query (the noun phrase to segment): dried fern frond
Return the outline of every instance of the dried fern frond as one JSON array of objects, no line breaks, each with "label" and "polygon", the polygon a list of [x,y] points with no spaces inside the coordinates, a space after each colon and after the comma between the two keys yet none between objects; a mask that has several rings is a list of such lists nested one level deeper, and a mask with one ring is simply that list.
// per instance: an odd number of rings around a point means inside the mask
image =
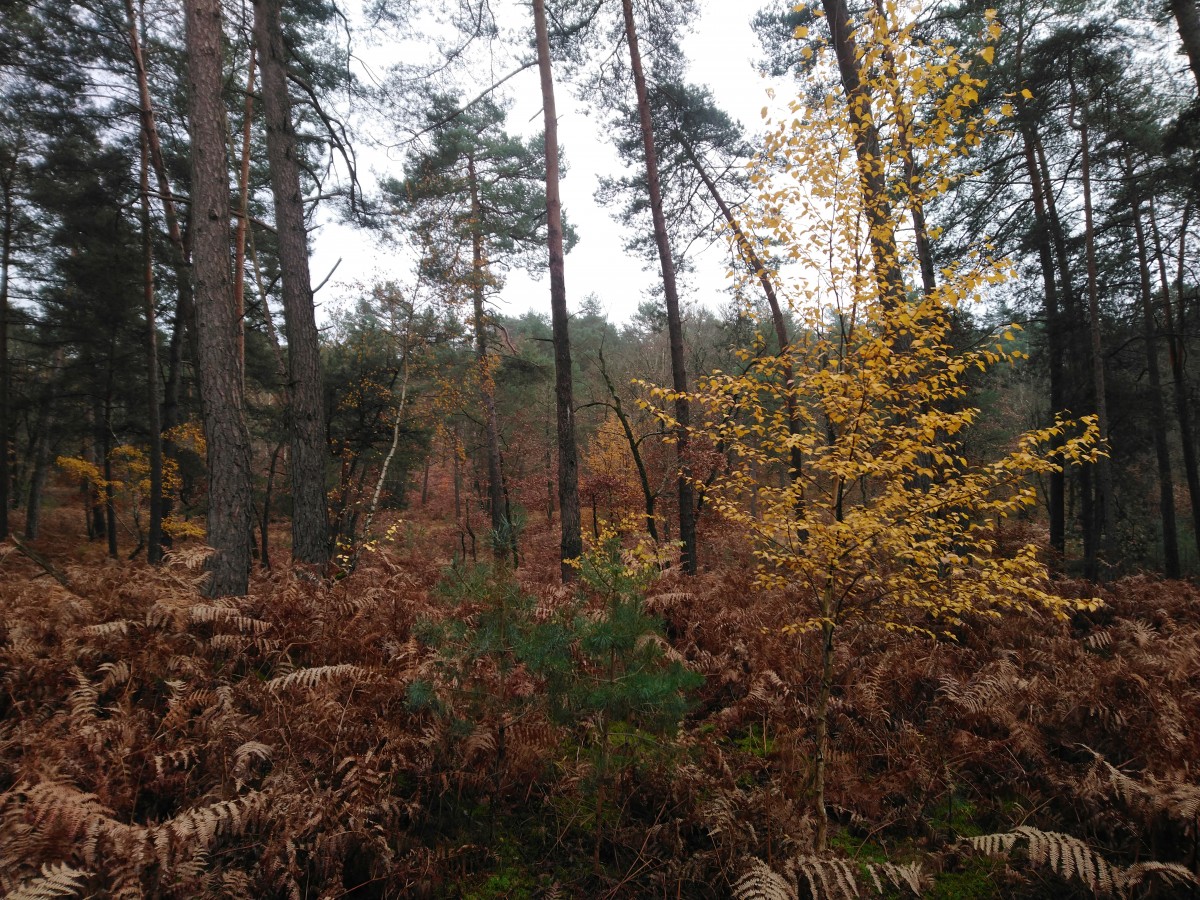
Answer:
[{"label": "dried fern frond", "polygon": [[1122,892],[1127,893],[1140,886],[1147,880],[1157,880],[1172,888],[1185,887],[1200,888],[1200,882],[1190,870],[1181,864],[1149,861],[1135,864],[1118,872],[1116,876],[1117,883]]},{"label": "dried fern frond", "polygon": [[[842,858],[805,855],[791,858],[784,863],[781,871],[776,871],[758,859],[752,860],[748,871],[732,885],[736,900],[798,900],[803,896],[831,900],[857,900],[865,887],[881,895],[889,888],[921,894],[922,872],[917,864],[867,863]],[[864,885],[863,874],[869,879]]]},{"label": "dried fern frond", "polygon": [[40,874],[18,885],[13,892],[7,895],[8,900],[49,900],[53,898],[72,897],[78,895],[91,873],[70,867],[63,862],[43,865]]},{"label": "dried fern frond", "polygon": [[1024,842],[1030,863],[1049,868],[1064,879],[1078,879],[1094,891],[1111,893],[1116,890],[1120,871],[1087,844],[1073,836],[1057,832],[1047,832],[1028,826],[1021,826],[1011,832],[967,838],[968,844],[989,855],[1007,855]]},{"label": "dried fern frond", "polygon": [[732,886],[734,900],[797,900],[798,894],[793,884],[770,868],[767,864],[758,859],[752,859],[747,870]]},{"label": "dried fern frond", "polygon": [[319,685],[338,678],[349,677],[359,680],[367,678],[370,674],[365,668],[351,664],[337,664],[301,669],[272,679],[267,682],[267,687],[273,691],[283,690],[297,686],[311,689]]},{"label": "dried fern frond", "polygon": [[95,637],[127,637],[131,631],[141,627],[141,623],[128,619],[118,619],[110,621],[84,626],[81,630],[83,634]]},{"label": "dried fern frond", "polygon": [[218,624],[230,626],[241,634],[255,635],[263,633],[270,628],[270,624],[261,620],[242,615],[238,609],[219,605],[196,605],[189,609],[189,618],[193,623],[204,624]]}]

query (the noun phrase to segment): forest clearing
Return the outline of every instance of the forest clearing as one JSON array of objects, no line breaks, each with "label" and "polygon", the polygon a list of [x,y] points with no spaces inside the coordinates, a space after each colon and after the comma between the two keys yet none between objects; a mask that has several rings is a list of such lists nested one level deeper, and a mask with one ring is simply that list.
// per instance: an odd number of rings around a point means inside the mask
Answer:
[{"label": "forest clearing", "polygon": [[[283,4],[280,0],[16,0],[0,19],[0,886],[6,897],[519,898],[1195,897],[1200,890],[1200,469],[1195,419],[1200,171],[1200,13],[1194,0],[1158,7],[825,0],[749,10],[764,103],[753,133],[720,102],[686,36],[716,6],[693,0],[564,0]],[[573,282],[572,255],[596,223],[561,190],[575,114],[558,112],[565,93],[602,127],[617,167],[587,173],[626,241],[607,274]],[[389,270],[339,283],[312,270],[323,231],[334,219],[388,259]],[[504,290],[520,276],[547,282],[523,313]],[[643,292],[620,280],[626,256],[643,264]],[[529,123],[512,113],[519,97],[538,105]]]}]

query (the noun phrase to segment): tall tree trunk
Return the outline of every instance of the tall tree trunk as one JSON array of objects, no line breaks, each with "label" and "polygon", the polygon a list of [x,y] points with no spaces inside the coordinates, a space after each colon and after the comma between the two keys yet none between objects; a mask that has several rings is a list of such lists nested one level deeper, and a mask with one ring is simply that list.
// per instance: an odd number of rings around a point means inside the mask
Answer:
[{"label": "tall tree trunk", "polygon": [[140,179],[142,248],[143,252],[143,296],[146,325],[147,413],[148,417],[150,484],[147,559],[153,565],[161,561],[162,553],[163,484],[162,439],[158,384],[159,380],[158,339],[155,305],[154,278],[149,192],[149,152],[148,139],[143,129],[141,137]]},{"label": "tall tree trunk", "polygon": [[15,188],[16,160],[15,155],[10,164],[0,174],[0,199],[3,203],[3,221],[0,236],[0,541],[9,536],[10,482],[9,450],[12,443],[9,410],[10,406],[9,323],[9,286],[15,216]]},{"label": "tall tree trunk", "polygon": [[285,51],[280,20],[280,0],[255,0],[255,36],[259,48],[264,116],[280,257],[282,295],[288,343],[291,444],[290,471],[293,499],[293,557],[303,562],[322,565],[329,560],[329,532],[326,507],[325,466],[325,432],[319,339],[315,321],[303,203],[297,158],[298,149],[288,94]]},{"label": "tall tree trunk", "polygon": [[235,236],[234,293],[236,314],[242,323],[238,348],[239,364],[244,384],[245,370],[245,278],[246,244],[249,216],[249,191],[255,75],[257,47],[252,43],[249,52],[247,82],[243,116],[242,143],[240,159],[238,187],[239,191],[239,208]]},{"label": "tall tree trunk", "polygon": [[1184,49],[1188,57],[1190,67],[1196,80],[1198,89],[1200,89],[1200,12],[1196,0],[1170,0],[1169,5],[1172,13],[1175,18]]},{"label": "tall tree trunk", "polygon": [[207,564],[211,577],[205,589],[209,596],[244,595],[247,589],[251,556],[252,488],[250,438],[243,414],[243,397],[237,371],[237,321],[233,303],[229,253],[231,242],[228,174],[226,166],[222,88],[222,30],[220,0],[185,0],[188,83],[188,113],[192,152],[192,222],[198,355],[210,485],[206,538],[215,551]]},{"label": "tall tree trunk", "polygon": [[112,363],[113,349],[110,343],[106,384],[106,394],[93,420],[98,420],[97,439],[100,466],[105,485],[101,507],[104,520],[104,533],[107,539],[107,550],[110,558],[116,559],[119,553],[114,492],[113,488],[114,476],[112,464]]},{"label": "tall tree trunk", "polygon": [[[125,0],[128,37],[138,89],[141,127],[155,178],[173,253],[172,264],[176,271],[177,299],[174,323],[168,346],[168,374],[163,396],[160,433],[171,433],[180,423],[180,400],[182,387],[185,343],[189,345],[193,359],[197,358],[195,311],[190,266],[190,250],[180,225],[158,131],[141,41],[138,15],[131,0]],[[162,519],[171,513],[173,502],[160,491]],[[174,457],[174,439],[168,438],[162,443],[162,454],[167,457]],[[163,537],[162,542],[169,545],[169,538]]]},{"label": "tall tree trunk", "polygon": [[481,396],[484,406],[487,461],[488,501],[492,529],[491,542],[493,554],[498,563],[507,556],[507,545],[503,474],[500,451],[499,430],[495,399],[495,387],[489,364],[484,305],[484,289],[486,277],[478,179],[474,159],[468,156],[468,175],[471,207],[472,275],[473,324],[476,359]]},{"label": "tall tree trunk", "polygon": [[881,299],[887,304],[897,305],[904,300],[903,278],[897,260],[894,223],[883,168],[878,130],[873,116],[870,92],[862,80],[857,49],[845,0],[821,0],[831,33],[831,41],[847,102],[846,107],[852,131],[870,238],[873,265]]},{"label": "tall tree trunk", "polygon": [[[1050,236],[1051,227],[1046,207],[1045,192],[1036,159],[1031,124],[1021,128],[1027,173],[1030,179],[1035,221],[1035,238],[1044,287],[1044,300],[1049,378],[1049,403],[1051,417],[1065,411],[1065,395],[1062,326]],[[1065,553],[1065,473],[1060,469],[1050,474],[1048,495],[1050,547],[1061,558]],[[1056,450],[1062,447],[1063,437],[1053,438],[1052,449]]]},{"label": "tall tree trunk", "polygon": [[687,385],[684,344],[675,268],[663,208],[656,150],[647,88],[642,64],[632,0],[622,0],[625,33],[636,94],[646,167],[649,199],[664,291],[671,359],[673,389],[676,394],[674,405],[677,424],[675,436],[678,472],[677,481],[680,538],[683,545],[682,564],[686,574],[693,575],[697,572],[697,555],[694,488],[688,461],[690,410],[686,395]]},{"label": "tall tree trunk", "polygon": [[[1075,368],[1082,366],[1087,353],[1077,332],[1080,316],[1064,229],[1058,211],[1047,156],[1039,135],[1033,131],[1032,136],[1046,209],[1050,238],[1059,275],[1062,303],[1058,329],[1064,356],[1064,395],[1066,406],[1076,411],[1087,403],[1081,385],[1087,382],[1087,374]],[[1094,514],[1093,479],[1087,466],[1078,469],[1078,507],[1082,538],[1085,569],[1095,570],[1099,542]],[[1076,367],[1066,367],[1066,359],[1075,359]]]},{"label": "tall tree trunk", "polygon": [[546,168],[546,192],[553,345],[555,361],[555,383],[558,459],[558,487],[560,514],[560,544],[561,576],[564,583],[576,580],[577,572],[570,562],[582,554],[581,516],[578,486],[578,453],[576,441],[573,378],[566,297],[562,218],[559,184],[560,172],[553,76],[544,0],[533,0],[532,4],[543,107]]},{"label": "tall tree trunk", "polygon": [[[1080,104],[1074,77],[1073,59],[1068,60],[1071,91],[1071,110],[1073,118],[1077,117],[1081,148],[1080,173],[1083,191],[1084,235],[1086,262],[1092,385],[1100,440],[1107,443],[1109,436],[1109,425],[1100,316],[1098,278],[1094,230],[1091,173],[1091,154],[1089,134],[1089,112],[1087,100]],[[1113,529],[1114,520],[1112,471],[1109,457],[1101,457],[1096,464],[1096,510],[1098,535],[1109,565],[1113,563],[1111,552],[1115,537]],[[1098,560],[1089,560],[1089,577],[1095,579],[1099,574]]]},{"label": "tall tree trunk", "polygon": [[1200,548],[1200,466],[1198,462],[1184,364],[1184,350],[1182,330],[1183,296],[1183,265],[1190,206],[1185,206],[1180,237],[1180,266],[1177,287],[1180,299],[1180,319],[1178,326],[1171,299],[1171,287],[1166,268],[1165,255],[1161,243],[1152,197],[1148,206],[1155,242],[1169,361],[1172,376],[1174,401],[1191,508],[1194,539]]},{"label": "tall tree trunk", "polygon": [[34,541],[38,536],[43,493],[50,466],[51,434],[54,424],[53,406],[57,389],[57,379],[64,352],[60,347],[55,352],[50,369],[45,374],[45,379],[39,399],[32,448],[32,467],[25,513],[25,538]]},{"label": "tall tree trunk", "polygon": [[1142,304],[1144,341],[1150,392],[1151,428],[1155,447],[1160,495],[1159,501],[1164,555],[1164,574],[1170,578],[1179,578],[1181,573],[1174,495],[1174,478],[1167,435],[1165,406],[1159,365],[1158,332],[1154,311],[1153,294],[1149,255],[1144,227],[1141,218],[1141,204],[1137,192],[1134,167],[1130,151],[1126,149],[1126,169],[1133,193],[1132,200],[1132,214],[1139,265],[1139,282]]}]

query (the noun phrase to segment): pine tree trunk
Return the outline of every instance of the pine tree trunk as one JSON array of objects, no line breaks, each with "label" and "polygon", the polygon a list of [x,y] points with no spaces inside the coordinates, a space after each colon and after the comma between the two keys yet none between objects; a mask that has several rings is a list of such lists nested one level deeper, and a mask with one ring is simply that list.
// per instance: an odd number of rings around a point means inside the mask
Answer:
[{"label": "pine tree trunk", "polygon": [[495,399],[495,388],[489,365],[484,303],[485,266],[478,179],[473,157],[468,159],[468,175],[471,207],[472,275],[473,324],[476,359],[481,397],[484,405],[487,461],[488,499],[492,533],[491,542],[494,557],[498,563],[507,556],[506,523],[503,478],[500,450],[499,430]]},{"label": "pine tree trunk", "polygon": [[[1144,340],[1150,393],[1151,426],[1156,455],[1159,490],[1159,502],[1162,527],[1164,562],[1164,574],[1169,578],[1180,578],[1180,561],[1174,497],[1174,479],[1166,428],[1166,414],[1159,366],[1158,331],[1153,309],[1153,293],[1147,244],[1141,216],[1140,202],[1135,189],[1132,200],[1132,213],[1139,264],[1139,282],[1142,304]],[[1131,182],[1134,178],[1133,163],[1127,148],[1126,153],[1127,175]]]},{"label": "pine tree trunk", "polygon": [[148,138],[143,130],[141,137],[140,179],[142,247],[143,253],[143,295],[146,326],[146,394],[149,439],[150,496],[147,547],[147,561],[153,565],[160,562],[162,555],[163,470],[162,455],[162,430],[158,392],[159,373],[157,325],[156,320],[149,189],[149,149]]},{"label": "pine tree trunk", "polygon": [[[1072,112],[1077,113],[1081,152],[1080,171],[1083,192],[1084,234],[1086,261],[1092,384],[1100,440],[1107,443],[1109,436],[1109,424],[1099,303],[1099,294],[1091,181],[1091,154],[1087,103],[1079,104],[1073,75],[1073,62],[1069,62],[1071,85]],[[1114,518],[1112,472],[1109,457],[1101,457],[1096,464],[1096,531],[1109,566],[1113,563],[1112,552],[1115,536],[1113,528]],[[1089,577],[1094,579],[1100,575],[1098,560],[1089,560]]]},{"label": "pine tree trunk", "polygon": [[[1032,136],[1043,191],[1050,237],[1059,274],[1062,302],[1058,331],[1065,361],[1073,357],[1079,366],[1086,353],[1075,330],[1078,326],[1080,314],[1072,278],[1070,259],[1066,243],[1065,232],[1058,212],[1044,146],[1035,132]],[[1098,544],[1097,523],[1093,514],[1094,502],[1090,467],[1085,466],[1078,469],[1078,495],[1085,570],[1095,572]],[[1088,380],[1082,372],[1072,370],[1064,365],[1063,391],[1065,404],[1073,410],[1087,402],[1081,396],[1084,392],[1080,386]]]},{"label": "pine tree trunk", "polygon": [[245,270],[247,237],[249,225],[249,189],[255,80],[256,74],[257,46],[252,43],[249,53],[247,81],[243,115],[242,143],[238,179],[239,206],[234,243],[234,293],[236,313],[242,324],[239,334],[238,354],[240,371],[244,382],[245,374]]},{"label": "pine tree trunk", "polygon": [[246,594],[251,557],[252,490],[250,440],[243,414],[243,397],[237,371],[237,333],[240,326],[234,311],[229,255],[231,240],[228,171],[226,165],[222,92],[222,41],[221,8],[218,0],[185,0],[189,124],[192,152],[192,225],[198,357],[210,487],[206,537],[214,552],[207,563],[211,577],[205,588],[209,597]]},{"label": "pine tree trunk", "polygon": [[[171,337],[168,346],[168,374],[163,397],[159,434],[170,433],[180,422],[180,398],[182,387],[185,342],[189,345],[193,359],[197,358],[195,314],[191,275],[189,268],[190,252],[181,229],[159,137],[140,36],[139,19],[132,0],[125,0],[126,24],[139,95],[139,113],[149,159],[155,175],[169,238],[173,249],[173,263],[177,280],[177,304]],[[160,519],[169,516],[173,506],[172,500],[160,492]],[[175,451],[173,438],[162,440],[161,452],[164,457],[174,457]],[[160,536],[161,544],[170,546],[170,538]]]},{"label": "pine tree trunk", "polygon": [[[1192,408],[1189,402],[1185,369],[1183,336],[1177,328],[1176,319],[1171,300],[1171,290],[1162,248],[1156,247],[1169,361],[1172,375],[1174,400],[1192,516],[1194,539],[1200,549],[1200,467],[1198,463],[1192,418]],[[1185,207],[1180,235],[1179,270],[1177,289],[1180,300],[1179,328],[1182,328],[1183,308],[1184,266],[1189,207]],[[1150,217],[1157,245],[1159,237],[1153,199],[1149,205]]]},{"label": "pine tree trunk", "polygon": [[558,455],[558,484],[561,538],[560,542],[561,576],[564,583],[574,581],[578,573],[569,562],[582,554],[581,516],[578,486],[578,454],[576,442],[573,379],[566,296],[562,217],[559,184],[560,173],[557,122],[550,51],[544,0],[532,0],[545,128],[546,192],[553,345],[555,361],[555,383]]},{"label": "pine tree trunk", "polygon": [[297,156],[297,144],[288,95],[285,51],[281,29],[279,0],[255,0],[255,36],[259,48],[264,116],[278,239],[284,313],[287,326],[291,441],[290,471],[293,500],[293,558],[306,563],[323,564],[329,560],[329,532],[326,507],[325,462],[325,418],[323,406],[320,351],[310,279],[306,230]]},{"label": "pine tree trunk", "polygon": [[27,540],[37,540],[40,525],[40,514],[44,489],[50,466],[51,432],[54,427],[53,407],[56,391],[56,380],[63,352],[61,348],[56,350],[50,370],[46,374],[45,380],[39,400],[32,447],[32,468],[25,512],[25,536]]},{"label": "pine tree trunk", "polygon": [[1169,6],[1176,21],[1177,27],[1194,76],[1200,90],[1200,12],[1196,0],[1170,0]]},{"label": "pine tree trunk", "polygon": [[694,492],[688,460],[690,409],[686,395],[687,385],[684,344],[675,268],[663,208],[657,158],[647,88],[643,70],[633,9],[632,0],[622,0],[625,32],[636,93],[647,175],[649,200],[664,290],[671,360],[673,390],[678,394],[674,402],[677,425],[675,433],[678,472],[677,483],[679,530],[683,548],[681,561],[685,572],[693,576],[698,568]]},{"label": "pine tree trunk", "polygon": [[870,237],[873,264],[881,298],[885,303],[896,305],[904,300],[903,278],[896,259],[895,225],[887,192],[878,131],[872,112],[871,94],[862,82],[857,49],[845,0],[821,0],[831,34],[831,39],[847,103],[846,107],[852,130]]},{"label": "pine tree trunk", "polygon": [[0,173],[0,199],[3,203],[3,222],[0,237],[0,541],[9,536],[10,482],[9,450],[12,442],[10,431],[10,390],[9,329],[9,285],[14,233],[16,160],[14,155],[13,163]]},{"label": "pine tree trunk", "polygon": [[[1035,218],[1035,238],[1044,286],[1049,385],[1049,403],[1051,417],[1065,411],[1064,368],[1062,326],[1050,238],[1050,227],[1041,177],[1035,156],[1034,141],[1030,132],[1032,125],[1022,128],[1026,168],[1030,179]],[[1065,553],[1065,474],[1061,469],[1050,474],[1048,497],[1050,547],[1061,560]],[[1063,436],[1057,436],[1052,440],[1051,449],[1057,451],[1063,444]]]}]

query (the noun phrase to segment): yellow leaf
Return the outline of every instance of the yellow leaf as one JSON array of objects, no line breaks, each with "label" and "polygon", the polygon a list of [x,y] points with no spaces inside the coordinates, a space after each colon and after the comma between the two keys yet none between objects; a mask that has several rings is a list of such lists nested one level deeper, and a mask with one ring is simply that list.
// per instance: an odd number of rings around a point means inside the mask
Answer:
[{"label": "yellow leaf", "polygon": [[995,48],[992,46],[988,46],[979,51],[979,55],[983,58],[986,63],[992,64],[994,57]]},{"label": "yellow leaf", "polygon": [[1026,99],[1029,100],[1033,99],[1033,95],[1031,91],[1027,88],[1021,90],[1021,96]]},{"label": "yellow leaf", "polygon": [[807,37],[809,32],[808,28],[804,26],[798,26],[794,32],[794,39],[803,39]]}]

